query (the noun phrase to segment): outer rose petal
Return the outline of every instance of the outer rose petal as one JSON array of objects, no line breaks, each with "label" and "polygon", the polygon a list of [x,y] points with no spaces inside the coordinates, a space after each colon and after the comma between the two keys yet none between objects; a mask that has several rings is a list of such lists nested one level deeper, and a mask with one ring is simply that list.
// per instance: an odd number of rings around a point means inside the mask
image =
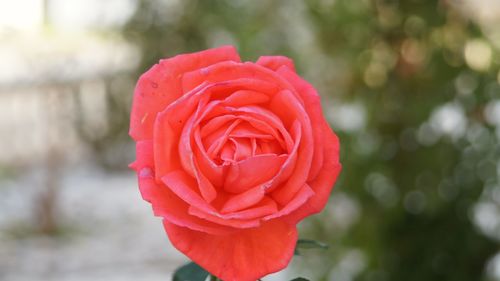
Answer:
[{"label": "outer rose petal", "polygon": [[149,141],[138,141],[136,144],[136,148],[137,160],[129,166],[136,170],[138,178],[140,191],[142,196],[145,201],[151,202],[153,195],[153,189],[156,185],[148,183],[151,181],[149,179],[154,177],[153,170],[154,164],[153,147],[153,143],[150,139]]},{"label": "outer rose petal", "polygon": [[304,184],[299,190],[289,203],[282,209],[277,212],[274,213],[263,218],[264,221],[269,220],[287,215],[292,212],[299,208],[311,197],[315,194],[313,190],[306,184]]},{"label": "outer rose petal", "polygon": [[297,114],[295,116],[302,126],[302,136],[300,142],[300,146],[297,155],[298,155],[294,171],[284,186],[273,191],[272,196],[278,203],[284,205],[289,202],[307,179],[310,171],[313,155],[315,149],[313,145],[312,125],[308,116],[305,110],[299,102],[294,97],[291,92],[285,90],[276,95],[271,102],[271,109],[283,119],[287,118],[285,112],[279,109],[280,105],[284,108],[288,108],[289,111]]},{"label": "outer rose petal", "polygon": [[142,168],[147,167],[151,169],[154,167],[153,143],[153,141],[151,140],[147,140],[149,141],[140,141],[136,142],[136,159],[134,162],[129,165],[129,167],[139,173]]},{"label": "outer rose petal", "polygon": [[324,124],[325,135],[324,158],[324,165],[316,178],[308,183],[315,193],[303,206],[288,216],[284,218],[291,223],[297,223],[306,217],[319,212],[323,209],[329,199],[329,195],[341,170],[341,165],[339,162],[339,141],[337,136],[333,132],[328,125]]},{"label": "outer rose petal", "polygon": [[178,225],[190,228],[196,230],[214,234],[223,234],[234,231],[233,229],[206,221],[192,216],[188,214],[188,205],[165,186],[161,183],[157,183],[154,178],[154,172],[151,168],[154,163],[153,158],[153,145],[152,141],[138,141],[136,147],[138,158],[131,166],[137,171],[139,187],[143,199],[151,203],[155,215],[162,217],[167,220]]},{"label": "outer rose petal", "polygon": [[225,62],[220,62],[199,70],[188,72],[183,75],[182,82],[182,87],[185,92],[189,91],[198,85],[203,82],[215,83],[230,80],[246,78],[250,78],[254,79],[260,83],[266,82],[271,83],[277,87],[276,91],[272,92],[271,95],[272,95],[280,90],[288,89],[302,102],[301,97],[289,83],[274,71],[268,68],[255,63],[247,62],[243,63]]},{"label": "outer rose petal", "polygon": [[228,233],[235,232],[234,228],[232,228],[213,223],[206,220],[189,215],[188,210],[189,206],[166,187],[163,185],[156,183],[153,178],[140,179],[139,183],[141,191],[144,195],[144,190],[148,190],[148,194],[152,195],[150,199],[153,210],[155,216],[161,217],[165,220],[180,226],[187,227],[187,228],[217,235],[223,235]]},{"label": "outer rose petal", "polygon": [[279,69],[280,67],[285,66],[289,68],[291,70],[295,72],[295,67],[292,59],[289,58],[284,56],[262,56],[257,60],[256,64],[258,64],[275,71]]},{"label": "outer rose petal", "polygon": [[273,220],[262,224],[259,228],[246,229],[227,235],[210,235],[206,233],[190,230],[164,221],[164,226],[171,242],[176,248],[211,273],[226,281],[253,281],[268,274],[281,270],[287,266],[293,254],[297,239],[297,232],[296,227],[281,220]]},{"label": "outer rose petal", "polygon": [[227,61],[232,61],[239,62],[240,58],[234,47],[230,46],[224,46],[207,50],[195,53],[179,55],[168,59],[162,60],[141,76],[135,89],[131,114],[131,120],[129,133],[134,140],[140,140],[151,139],[153,135],[153,129],[155,118],[157,113],[163,110],[171,103],[182,95],[181,78],[183,73],[191,71],[211,65],[218,62]]},{"label": "outer rose petal", "polygon": [[286,67],[282,67],[278,69],[277,73],[291,84],[297,91],[304,101],[304,107],[311,121],[314,141],[314,154],[309,175],[308,180],[314,179],[319,172],[323,164],[323,147],[325,140],[324,141],[322,126],[326,122],[323,115],[319,96],[313,86]]}]

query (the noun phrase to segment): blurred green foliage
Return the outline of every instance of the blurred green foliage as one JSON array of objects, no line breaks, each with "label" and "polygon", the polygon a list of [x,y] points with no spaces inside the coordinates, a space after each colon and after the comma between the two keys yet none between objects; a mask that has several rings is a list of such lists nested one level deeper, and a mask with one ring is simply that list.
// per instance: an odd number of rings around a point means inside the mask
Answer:
[{"label": "blurred green foliage", "polygon": [[[161,58],[224,44],[234,44],[245,60],[254,60],[260,55],[280,54],[290,56],[295,60],[299,72],[315,85],[323,96],[325,111],[341,140],[341,159],[344,169],[326,212],[305,222],[302,236],[328,242],[332,248],[302,258],[305,271],[318,280],[427,280],[489,280],[486,271],[487,262],[499,250],[498,235],[478,227],[474,217],[478,204],[493,201],[491,193],[498,192],[498,162],[500,158],[499,129],[484,111],[500,98],[498,51],[479,26],[466,17],[449,1],[412,0],[404,1],[391,0],[231,1],[187,1],[140,1],[137,12],[123,30],[128,39],[140,47],[143,57],[137,73],[142,73]],[[351,219],[341,226],[336,223],[343,216]],[[344,113],[355,114],[342,122]]]}]

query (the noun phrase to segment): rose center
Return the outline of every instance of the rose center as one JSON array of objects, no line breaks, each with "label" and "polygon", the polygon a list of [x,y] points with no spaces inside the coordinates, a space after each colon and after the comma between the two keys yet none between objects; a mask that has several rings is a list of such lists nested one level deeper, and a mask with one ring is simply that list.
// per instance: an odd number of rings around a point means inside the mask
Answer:
[{"label": "rose center", "polygon": [[282,144],[273,136],[274,132],[268,132],[256,128],[249,122],[239,119],[235,119],[218,128],[203,138],[203,145],[209,156],[216,165],[229,165],[257,155],[268,154],[280,155],[286,153],[286,151]]}]

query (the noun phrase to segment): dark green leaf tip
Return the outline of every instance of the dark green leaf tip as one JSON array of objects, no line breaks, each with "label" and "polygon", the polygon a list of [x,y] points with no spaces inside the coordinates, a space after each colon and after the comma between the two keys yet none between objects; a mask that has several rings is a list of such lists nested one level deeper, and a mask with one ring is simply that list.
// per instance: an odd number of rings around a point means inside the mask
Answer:
[{"label": "dark green leaf tip", "polygon": [[188,262],[190,263],[184,265],[176,270],[173,277],[173,281],[205,281],[205,280],[209,274],[208,272],[194,262]]}]

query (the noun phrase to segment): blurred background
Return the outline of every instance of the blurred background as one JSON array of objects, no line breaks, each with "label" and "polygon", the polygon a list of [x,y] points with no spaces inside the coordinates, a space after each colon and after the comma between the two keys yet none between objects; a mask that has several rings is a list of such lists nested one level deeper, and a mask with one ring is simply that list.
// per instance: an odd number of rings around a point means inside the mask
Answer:
[{"label": "blurred background", "polygon": [[158,218],[154,218],[149,205],[140,198],[133,173],[126,168],[134,158],[134,145],[127,135],[129,112],[133,88],[138,76],[161,58],[225,44],[235,44],[244,60],[255,60],[260,55],[283,54],[294,59],[299,73],[315,85],[321,94],[325,113],[341,140],[341,160],[344,168],[328,206],[320,215],[308,219],[300,225],[300,237],[323,241],[331,245],[327,251],[309,250],[294,259],[290,268],[263,280],[282,280],[299,275],[315,280],[349,281],[452,280],[500,280],[500,0],[330,0],[290,1],[98,0],[0,0],[0,204],[0,280],[169,280],[172,271],[187,260],[170,246]]}]

